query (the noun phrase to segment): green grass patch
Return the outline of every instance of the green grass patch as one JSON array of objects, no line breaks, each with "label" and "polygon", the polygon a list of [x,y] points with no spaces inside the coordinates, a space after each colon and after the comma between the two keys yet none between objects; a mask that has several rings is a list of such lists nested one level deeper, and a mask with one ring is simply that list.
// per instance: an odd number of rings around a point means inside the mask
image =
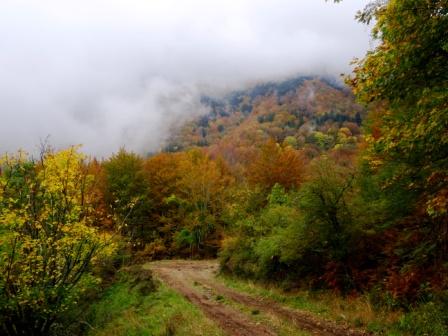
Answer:
[{"label": "green grass patch", "polygon": [[225,283],[229,287],[241,292],[243,292],[272,300],[296,309],[308,311],[320,316],[327,316],[329,308],[328,306],[319,301],[314,298],[316,295],[304,291],[299,293],[295,293],[291,295],[283,292],[279,288],[272,286],[264,286],[253,281],[220,275],[219,279]]},{"label": "green grass patch", "polygon": [[409,312],[376,309],[371,305],[367,296],[345,297],[329,291],[315,291],[298,290],[287,294],[275,286],[267,286],[251,281],[222,275],[218,278],[229,287],[238,291],[243,292],[272,300],[290,307],[312,313],[323,318],[366,330],[376,335],[398,336],[403,335],[417,335],[448,336],[448,310],[439,305],[429,304],[422,305]]},{"label": "green grass patch", "polygon": [[111,286],[98,302],[91,305],[86,317],[86,322],[89,326],[88,336],[125,336],[169,336],[174,335],[178,336],[211,335],[222,336],[223,334],[217,326],[203,315],[201,311],[190,303],[180,295],[163,284],[159,285],[157,290],[147,295],[142,295],[137,287],[131,283],[121,281]]}]

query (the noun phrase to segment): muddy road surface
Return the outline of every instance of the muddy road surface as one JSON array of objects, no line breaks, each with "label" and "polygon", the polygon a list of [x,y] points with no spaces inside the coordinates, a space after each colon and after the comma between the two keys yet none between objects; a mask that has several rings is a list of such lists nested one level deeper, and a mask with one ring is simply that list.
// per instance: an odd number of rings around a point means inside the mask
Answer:
[{"label": "muddy road surface", "polygon": [[[145,267],[152,269],[156,277],[181,294],[202,310],[207,317],[213,320],[230,336],[271,336],[278,335],[279,331],[270,323],[254,318],[253,313],[259,312],[288,324],[297,331],[286,332],[294,335],[345,336],[364,336],[369,334],[342,326],[319,318],[307,312],[296,310],[283,306],[276,302],[237,291],[226,286],[216,276],[218,272],[218,263],[214,261],[165,260],[148,263]],[[285,334],[284,330],[281,334]]]}]

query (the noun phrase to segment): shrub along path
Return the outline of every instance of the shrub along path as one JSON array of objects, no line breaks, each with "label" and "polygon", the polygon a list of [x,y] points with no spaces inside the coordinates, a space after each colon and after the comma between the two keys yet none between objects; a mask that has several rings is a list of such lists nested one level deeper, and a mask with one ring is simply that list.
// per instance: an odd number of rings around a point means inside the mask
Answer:
[{"label": "shrub along path", "polygon": [[[351,329],[317,317],[309,313],[284,307],[278,303],[264,298],[260,298],[233,290],[223,284],[216,276],[219,264],[215,261],[166,260],[149,263],[144,266],[153,270],[158,278],[183,295],[191,302],[201,308],[209,318],[216,321],[224,331],[233,336],[250,336],[254,335],[267,336],[283,334],[300,335],[343,336],[349,335],[356,336],[369,335],[363,332]],[[289,328],[278,328],[266,319],[255,318],[260,312],[288,324]],[[296,328],[297,332],[292,333],[291,328]]]}]

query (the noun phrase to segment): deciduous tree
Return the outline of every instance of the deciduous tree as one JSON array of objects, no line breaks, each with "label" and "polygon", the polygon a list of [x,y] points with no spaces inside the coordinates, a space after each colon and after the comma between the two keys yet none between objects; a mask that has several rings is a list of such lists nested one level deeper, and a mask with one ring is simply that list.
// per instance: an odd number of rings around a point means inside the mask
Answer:
[{"label": "deciduous tree", "polygon": [[40,161],[30,161],[24,153],[4,156],[0,162],[0,267],[0,313],[1,334],[9,335],[48,335],[51,327],[61,313],[74,304],[89,282],[96,281],[89,273],[89,267],[104,254],[112,253],[113,247],[107,234],[101,233],[94,225],[98,218],[96,212],[94,194],[90,192],[93,184],[93,176],[85,173],[84,164],[85,157],[77,151],[76,146],[57,152],[48,150],[43,153]]},{"label": "deciduous tree", "polygon": [[298,151],[289,146],[282,146],[271,140],[262,146],[255,160],[248,166],[246,174],[248,179],[251,184],[258,185],[269,190],[277,183],[287,189],[296,188],[303,182],[304,168],[306,161],[303,155]]}]

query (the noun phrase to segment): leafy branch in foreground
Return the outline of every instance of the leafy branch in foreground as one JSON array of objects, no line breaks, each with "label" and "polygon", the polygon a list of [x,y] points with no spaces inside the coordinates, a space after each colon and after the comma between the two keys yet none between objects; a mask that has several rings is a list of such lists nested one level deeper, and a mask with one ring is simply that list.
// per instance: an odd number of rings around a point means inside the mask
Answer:
[{"label": "leafy branch in foreground", "polygon": [[57,152],[46,150],[38,162],[28,159],[24,153],[4,156],[0,162],[0,266],[0,319],[1,333],[8,335],[47,335],[60,314],[76,303],[77,299],[88,286],[97,281],[90,273],[91,264],[112,253],[114,248],[108,235],[100,233],[96,225],[99,220],[94,197],[94,176],[88,174],[84,164],[85,157],[77,152],[76,146]]}]

